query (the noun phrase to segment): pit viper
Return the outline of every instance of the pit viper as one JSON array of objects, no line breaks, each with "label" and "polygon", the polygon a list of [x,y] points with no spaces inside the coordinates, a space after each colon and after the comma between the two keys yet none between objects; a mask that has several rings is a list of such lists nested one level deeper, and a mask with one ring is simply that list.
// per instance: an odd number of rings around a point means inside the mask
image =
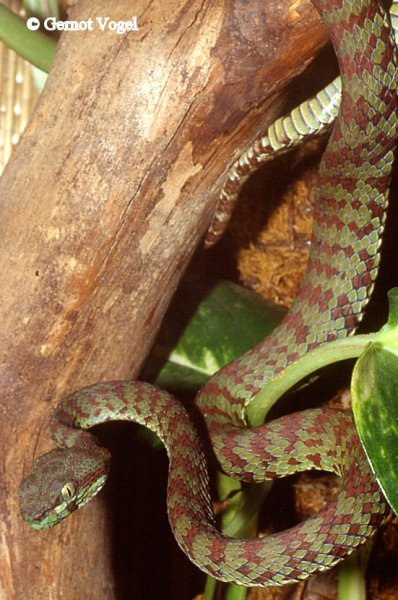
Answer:
[{"label": "pit viper", "polygon": [[349,411],[328,408],[307,410],[289,415],[257,428],[247,428],[245,409],[258,394],[293,361],[319,345],[354,332],[371,292],[378,269],[380,238],[383,228],[397,130],[396,57],[390,22],[380,3],[373,0],[313,0],[327,27],[338,58],[342,81],[342,101],[339,115],[320,165],[312,244],[307,274],[294,304],[278,328],[259,345],[217,373],[200,391],[196,402],[207,423],[212,445],[224,472],[250,482],[281,476],[309,468],[332,470],[343,478],[340,492],[318,515],[288,530],[261,539],[231,539],[217,529],[209,494],[208,473],[201,441],[183,406],[168,393],[144,382],[116,381],[96,384],[72,394],[61,403],[52,419],[53,437],[59,448],[39,458],[31,475],[21,483],[20,500],[22,516],[36,529],[52,526],[88,501],[104,484],[109,464],[109,451],[97,445],[94,437],[85,430],[96,424],[119,419],[136,421],[155,431],[163,441],[169,454],[168,511],[172,531],[180,547],[201,570],[221,580],[248,586],[281,585],[298,581],[339,562],[370,536],[383,521],[387,507],[364,454]]}]

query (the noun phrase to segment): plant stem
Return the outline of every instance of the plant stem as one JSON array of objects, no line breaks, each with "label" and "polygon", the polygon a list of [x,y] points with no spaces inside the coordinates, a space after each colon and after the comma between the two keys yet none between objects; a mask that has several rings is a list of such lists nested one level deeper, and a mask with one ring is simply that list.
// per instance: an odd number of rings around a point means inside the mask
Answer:
[{"label": "plant stem", "polygon": [[218,581],[209,575],[207,576],[203,595],[203,600],[214,600],[217,585]]},{"label": "plant stem", "polygon": [[56,45],[53,40],[39,31],[32,31],[28,29],[24,21],[0,3],[0,39],[10,48],[44,72],[49,72],[51,68],[54,58],[56,49]]},{"label": "plant stem", "polygon": [[222,529],[225,534],[231,537],[244,538],[254,537],[257,533],[258,519],[258,514],[264,500],[272,485],[272,482],[268,481],[256,484],[244,484],[221,473],[218,476],[218,492],[220,498],[224,498],[231,497],[230,505],[222,516]]},{"label": "plant stem", "polygon": [[335,340],[321,345],[296,360],[280,373],[263,389],[258,393],[248,407],[246,413],[248,424],[251,427],[257,426],[263,423],[266,415],[271,408],[281,396],[304,378],[325,366],[340,361],[358,357],[370,342],[374,341],[376,334],[369,334],[365,335],[359,335]]},{"label": "plant stem", "polygon": [[373,544],[372,540],[370,540],[356,551],[344,562],[340,568],[338,591],[338,600],[366,600],[366,584],[365,577],[367,565],[369,560]]},{"label": "plant stem", "polygon": [[[250,485],[244,485],[240,482],[220,473],[218,476],[218,486],[219,497],[223,499],[231,497],[230,505],[222,517],[221,529],[226,535],[236,538],[252,538],[256,536],[258,525],[258,520],[259,512],[265,498],[268,493],[272,483],[267,481],[260,484]],[[248,589],[239,585],[230,584],[224,584],[224,593],[223,598],[226,600],[245,600],[248,592]],[[204,597],[204,600],[213,600],[214,596]]]},{"label": "plant stem", "polygon": [[225,600],[246,600],[247,595],[249,591],[247,587],[240,586],[231,584],[228,587],[225,594]]}]

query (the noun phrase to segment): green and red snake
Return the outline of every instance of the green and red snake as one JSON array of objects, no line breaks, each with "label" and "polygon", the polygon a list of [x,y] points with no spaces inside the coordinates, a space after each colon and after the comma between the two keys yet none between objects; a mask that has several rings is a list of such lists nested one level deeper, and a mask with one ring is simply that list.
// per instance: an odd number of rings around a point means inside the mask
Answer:
[{"label": "green and red snake", "polygon": [[97,384],[76,392],[63,401],[52,418],[53,437],[59,448],[39,458],[31,475],[21,485],[20,501],[22,515],[36,530],[54,525],[90,499],[104,484],[109,466],[109,454],[86,429],[103,422],[122,419],[141,423],[158,434],[169,453],[168,512],[173,533],[180,547],[200,569],[221,580],[248,586],[281,585],[303,579],[342,560],[376,530],[385,517],[386,505],[361,446],[350,412],[328,408],[297,412],[256,428],[247,428],[244,411],[255,396],[296,359],[320,345],[353,332],[369,299],[378,269],[380,238],[383,228],[397,132],[396,52],[389,19],[378,0],[313,0],[328,29],[337,55],[342,79],[342,101],[339,115],[320,165],[311,252],[307,273],[296,301],[279,327],[259,345],[217,373],[200,391],[196,403],[205,418],[213,447],[223,471],[251,483],[312,468],[332,471],[343,477],[340,492],[318,515],[286,531],[259,539],[231,539],[218,530],[210,501],[207,467],[199,436],[184,408],[173,396],[147,383],[115,381]]}]

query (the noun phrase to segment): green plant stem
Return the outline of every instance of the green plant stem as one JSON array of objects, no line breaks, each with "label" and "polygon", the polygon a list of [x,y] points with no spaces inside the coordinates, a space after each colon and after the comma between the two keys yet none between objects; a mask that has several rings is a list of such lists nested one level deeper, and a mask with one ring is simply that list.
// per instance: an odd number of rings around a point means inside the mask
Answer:
[{"label": "green plant stem", "polygon": [[[272,483],[268,481],[260,484],[250,485],[242,485],[242,483],[221,473],[218,476],[218,490],[220,499],[230,498],[230,505],[227,510],[223,513],[221,527],[222,531],[228,536],[236,538],[251,538],[255,537],[257,533],[259,512],[263,502],[270,489]],[[233,584],[224,584],[224,591],[223,598],[226,600],[245,600],[248,592],[248,588]],[[215,595],[207,597],[205,595],[205,600],[213,600]]]},{"label": "green plant stem", "polygon": [[355,552],[344,562],[340,568],[339,576],[338,595],[338,600],[366,600],[366,570],[369,560],[373,544],[373,540],[370,540]]},{"label": "green plant stem", "polygon": [[207,577],[203,594],[203,600],[214,600],[218,581],[212,577],[208,575]]},{"label": "green plant stem", "polygon": [[[261,506],[272,484],[269,482],[264,482],[264,484],[252,485],[242,489],[238,492],[235,498],[236,508],[232,507],[226,511],[222,521],[222,528],[223,532],[232,537],[243,538],[252,538],[256,536],[258,527],[258,517]],[[225,585],[224,600],[246,600],[249,588],[230,583]],[[230,479],[235,484],[241,485],[240,483],[225,476],[222,476],[224,480]],[[219,483],[218,488],[222,490],[223,485]]]},{"label": "green plant stem", "polygon": [[56,45],[53,40],[39,31],[30,31],[27,27],[24,21],[0,3],[0,38],[5,44],[34,65],[45,72],[49,72],[51,68],[54,58],[56,49]]},{"label": "green plant stem", "polygon": [[245,587],[236,585],[229,585],[225,593],[225,600],[246,600],[247,595],[249,590]]},{"label": "green plant stem", "polygon": [[369,343],[375,340],[375,334],[368,334],[338,339],[321,345],[301,357],[288,366],[257,394],[247,408],[246,414],[249,427],[261,425],[270,409],[280,397],[303,379],[324,366],[340,361],[358,357],[362,353]]},{"label": "green plant stem", "polygon": [[231,478],[222,473],[218,474],[218,491],[220,499],[230,498],[230,504],[226,511],[222,514],[222,529],[225,534],[231,537],[246,538],[253,537],[257,534],[258,518],[258,513],[266,496],[271,488],[272,482],[267,481],[257,484],[253,484],[246,485],[239,481]]}]

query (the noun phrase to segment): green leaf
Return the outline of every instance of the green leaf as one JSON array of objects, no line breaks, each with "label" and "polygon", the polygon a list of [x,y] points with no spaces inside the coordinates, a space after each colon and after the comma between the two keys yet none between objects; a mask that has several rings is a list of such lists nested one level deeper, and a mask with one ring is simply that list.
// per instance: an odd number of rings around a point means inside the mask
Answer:
[{"label": "green leaf", "polygon": [[[271,332],[285,313],[284,309],[264,300],[256,294],[238,285],[223,281],[216,285],[199,305],[156,377],[156,384],[175,393],[194,392],[219,369],[244,353]],[[164,354],[164,349],[157,347],[154,357]],[[151,370],[150,362],[146,369],[146,373]]]},{"label": "green leaf", "polygon": [[398,392],[398,287],[389,292],[390,312],[388,323],[377,336],[375,342],[370,344],[358,360],[354,369],[351,388],[353,401],[353,409],[357,426],[361,440],[373,470],[383,492],[394,511],[398,514]]}]

